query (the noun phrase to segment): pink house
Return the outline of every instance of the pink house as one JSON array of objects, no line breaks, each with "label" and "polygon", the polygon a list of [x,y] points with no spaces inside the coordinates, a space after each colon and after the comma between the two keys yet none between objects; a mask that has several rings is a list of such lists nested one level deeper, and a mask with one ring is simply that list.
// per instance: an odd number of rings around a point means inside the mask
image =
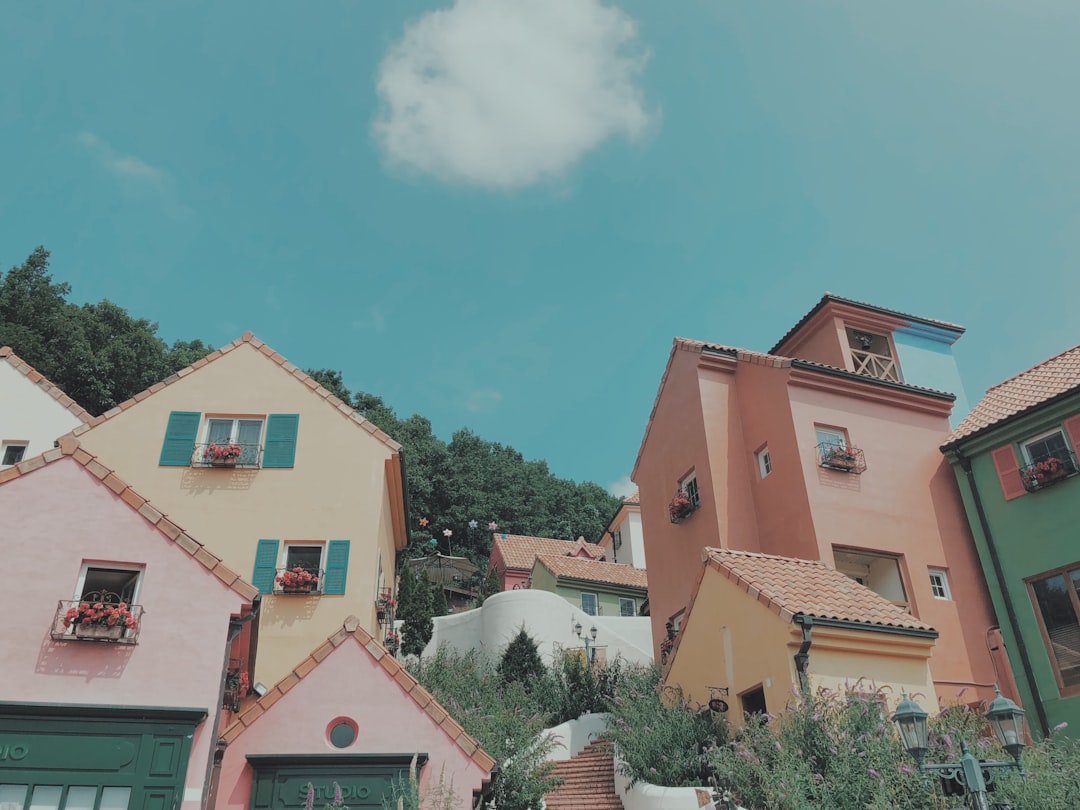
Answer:
[{"label": "pink house", "polygon": [[69,437],[61,446],[0,471],[0,514],[4,514],[4,580],[9,618],[0,637],[4,674],[0,721],[5,755],[0,763],[0,806],[44,808],[79,807],[113,810],[197,809],[205,805],[203,789],[211,766],[226,679],[230,639],[239,629],[238,618],[258,595],[255,589]]},{"label": "pink house", "polygon": [[407,775],[410,763],[416,756],[422,795],[441,780],[453,789],[459,808],[471,808],[490,777],[495,762],[396,660],[351,615],[339,629],[231,723],[221,736],[220,766],[212,779],[213,806],[219,810],[301,810],[305,804],[308,782],[315,786],[317,806],[325,805],[333,795],[333,782],[341,786],[344,803],[351,808],[382,808],[393,782]]},{"label": "pink house", "polygon": [[992,698],[995,679],[1015,696],[1007,662],[997,645],[997,625],[955,481],[937,448],[950,433],[950,418],[963,397],[950,349],[963,328],[827,295],[768,353],[678,338],[674,342],[631,479],[639,486],[656,656],[674,640],[687,616],[695,583],[701,580],[705,548],[742,551],[825,562],[941,633],[929,664],[938,694],[943,700]]},{"label": "pink house", "polygon": [[600,545],[586,542],[580,537],[575,541],[497,533],[493,537],[492,551],[489,558],[489,571],[494,568],[502,591],[529,587],[534,564],[538,555],[579,557],[589,559],[605,559],[605,551]]}]

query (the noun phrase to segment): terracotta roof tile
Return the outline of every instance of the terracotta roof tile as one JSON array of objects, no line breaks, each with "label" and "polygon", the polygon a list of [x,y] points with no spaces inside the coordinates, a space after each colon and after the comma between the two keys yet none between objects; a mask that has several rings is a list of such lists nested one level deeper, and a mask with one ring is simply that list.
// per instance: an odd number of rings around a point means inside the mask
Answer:
[{"label": "terracotta roof tile", "polygon": [[171,542],[178,546],[220,579],[228,587],[250,603],[256,598],[259,592],[254,586],[248,583],[203,545],[189,536],[186,532],[157,509],[111,469],[102,464],[93,456],[81,449],[78,441],[69,435],[61,440],[60,447],[21,462],[0,473],[0,485],[32,473],[66,457],[83,467],[119,496],[120,500],[154,527]]},{"label": "terracotta roof tile", "polygon": [[930,631],[932,628],[870,589],[822,562],[770,555],[713,548],[706,548],[704,552],[708,562],[746,590],[750,594],[779,614],[802,614],[816,618],[831,619],[883,626]]},{"label": "terracotta roof tile", "polygon": [[542,565],[557,577],[636,588],[647,589],[647,574],[645,570],[634,568],[628,565],[575,557],[538,555],[535,564]]},{"label": "terracotta roof tile", "polygon": [[84,423],[88,423],[93,417],[83,408],[60,389],[18,356],[11,347],[3,346],[0,350],[0,360],[8,363],[17,371],[25,376],[48,394],[74,416]]},{"label": "terracotta roof tile", "polygon": [[604,549],[595,544],[549,538],[516,535],[494,534],[493,548],[499,548],[507,568],[531,571],[537,555],[557,556],[574,554],[583,548],[585,552],[595,559],[603,559],[605,555]]},{"label": "terracotta roof tile", "polygon": [[635,489],[632,495],[623,498],[622,504],[640,504],[640,495],[639,490]]},{"label": "terracotta roof tile", "polygon": [[351,615],[344,620],[343,627],[333,633],[261,697],[249,705],[221,734],[223,741],[232,742],[263,713],[268,710],[288,691],[307,676],[350,636],[374,658],[390,678],[396,682],[421,711],[431,717],[461,750],[486,772],[490,773],[496,764],[494,759],[483,750],[475,739],[466,733],[419,683],[377,640],[361,627],[356,616]]},{"label": "terracotta roof tile", "polygon": [[249,344],[273,362],[331,404],[352,422],[362,427],[394,451],[401,451],[401,445],[376,426],[323,387],[315,380],[268,347],[250,332],[245,332],[242,337],[226,345],[137,394],[101,416],[84,418],[85,425],[77,427],[73,433],[79,435],[94,426],[115,416],[140,401],[181,379],[192,371],[218,359],[245,344]]},{"label": "terracotta roof tile", "polygon": [[988,389],[985,396],[962,421],[946,442],[947,446],[1036,407],[1062,394],[1080,388],[1080,346],[1076,346]]}]

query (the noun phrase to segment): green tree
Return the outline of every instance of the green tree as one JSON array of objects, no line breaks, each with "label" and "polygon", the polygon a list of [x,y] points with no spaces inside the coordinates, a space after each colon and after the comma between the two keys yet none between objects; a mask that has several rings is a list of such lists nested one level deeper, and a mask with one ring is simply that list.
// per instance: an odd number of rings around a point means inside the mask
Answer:
[{"label": "green tree", "polygon": [[431,586],[433,616],[444,616],[448,614],[448,605],[445,590],[441,584],[432,581]]},{"label": "green tree", "polygon": [[400,574],[397,618],[403,620],[402,635],[403,633],[402,650],[405,654],[420,655],[431,638],[433,631],[433,602],[430,581],[424,571],[418,576],[409,565],[402,565]]},{"label": "green tree", "polygon": [[489,570],[484,584],[483,597],[485,599],[501,591],[497,568],[493,565]]},{"label": "green tree", "polygon": [[519,682],[526,686],[543,677],[546,672],[535,641],[522,626],[517,634],[507,647],[498,665],[498,672],[503,683]]}]

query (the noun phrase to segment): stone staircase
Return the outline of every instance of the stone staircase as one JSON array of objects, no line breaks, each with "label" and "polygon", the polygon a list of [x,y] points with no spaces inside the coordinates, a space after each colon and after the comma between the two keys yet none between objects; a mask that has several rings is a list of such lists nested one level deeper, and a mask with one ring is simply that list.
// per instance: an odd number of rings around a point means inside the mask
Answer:
[{"label": "stone staircase", "polygon": [[623,810],[623,805],[616,792],[614,779],[613,751],[611,742],[592,742],[571,759],[558,762],[552,774],[564,783],[544,797],[548,810]]}]

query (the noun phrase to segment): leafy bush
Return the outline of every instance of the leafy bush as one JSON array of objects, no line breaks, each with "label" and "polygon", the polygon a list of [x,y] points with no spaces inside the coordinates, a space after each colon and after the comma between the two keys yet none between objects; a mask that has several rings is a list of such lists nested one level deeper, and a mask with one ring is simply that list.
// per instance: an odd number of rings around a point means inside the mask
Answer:
[{"label": "leafy bush", "polygon": [[667,687],[661,695],[659,669],[655,667],[626,668],[621,675],[610,702],[608,726],[604,737],[616,742],[625,773],[633,783],[640,781],[672,787],[706,785],[711,774],[707,752],[727,741],[727,724],[707,710],[687,703],[680,689]]},{"label": "leafy bush", "polygon": [[602,666],[586,666],[583,656],[575,654],[572,650],[558,658],[553,668],[549,671],[548,684],[538,684],[536,688],[539,696],[541,690],[545,690],[543,697],[550,714],[550,725],[556,725],[577,718],[586,713],[607,712],[611,705],[623,673],[626,668],[624,662],[619,658]]},{"label": "leafy bush", "polygon": [[538,652],[537,644],[523,627],[507,647],[498,665],[498,672],[504,683],[516,682],[523,683],[528,683],[546,675],[546,670]]}]

